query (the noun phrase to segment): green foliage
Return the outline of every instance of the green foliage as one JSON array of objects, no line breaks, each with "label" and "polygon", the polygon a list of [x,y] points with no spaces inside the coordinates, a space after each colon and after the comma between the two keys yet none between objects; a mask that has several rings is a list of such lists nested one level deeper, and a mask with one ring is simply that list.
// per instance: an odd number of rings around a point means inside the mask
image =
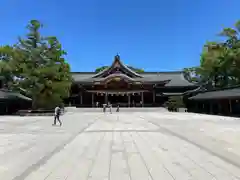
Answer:
[{"label": "green foliage", "polygon": [[56,37],[42,37],[39,32],[42,25],[36,20],[32,20],[27,27],[28,31],[29,31],[25,38],[20,38],[17,44],[12,47],[7,46],[0,49],[1,56],[0,57],[2,59],[0,67],[9,67],[5,71],[1,71],[2,76],[6,77],[10,77],[12,84],[7,86],[10,88],[20,89],[24,89],[27,95],[33,99],[32,104],[33,108],[52,108],[57,105],[61,103],[63,98],[67,97],[69,92],[72,81],[69,64],[65,62],[64,56],[66,52],[62,50],[61,44]]},{"label": "green foliage", "polygon": [[0,73],[2,84],[5,88],[6,87],[13,81],[13,75],[12,70],[13,72],[13,66],[11,65],[12,61],[13,52],[12,47],[8,46],[4,46],[0,47]]},{"label": "green foliage", "polygon": [[185,107],[183,100],[183,97],[181,96],[171,96],[169,97],[167,102],[165,102],[165,106],[169,108],[168,109],[172,110],[176,110],[177,108],[181,108]]},{"label": "green foliage", "polygon": [[141,73],[145,71],[142,69],[137,68],[130,66],[127,67],[134,71],[138,73]]},{"label": "green foliage", "polygon": [[[127,67],[134,71],[138,73],[141,73],[145,71],[142,69],[137,68],[130,66]],[[103,67],[99,67],[95,69],[96,74],[97,73],[100,72],[109,67],[110,66],[101,66]]]},{"label": "green foliage", "polygon": [[103,67],[99,67],[95,69],[95,72],[98,73],[108,68],[110,66],[101,66]]},{"label": "green foliage", "polygon": [[219,35],[224,37],[225,40],[218,42],[207,42],[203,49],[200,60],[200,66],[191,68],[184,69],[186,79],[192,82],[203,84],[209,89],[217,87],[223,87],[237,85],[240,83],[240,39],[239,35],[240,31],[240,21],[238,21],[233,28],[224,28],[222,32]]}]

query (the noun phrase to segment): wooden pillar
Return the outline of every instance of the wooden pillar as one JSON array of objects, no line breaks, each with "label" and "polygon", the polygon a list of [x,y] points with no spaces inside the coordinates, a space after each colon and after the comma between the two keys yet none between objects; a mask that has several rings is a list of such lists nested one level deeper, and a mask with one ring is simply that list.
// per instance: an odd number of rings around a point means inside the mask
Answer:
[{"label": "wooden pillar", "polygon": [[144,106],[144,101],[143,92],[141,92],[141,95],[142,107]]},{"label": "wooden pillar", "polygon": [[229,111],[231,115],[232,113],[232,103],[230,99],[229,101]]},{"label": "wooden pillar", "polygon": [[197,113],[199,112],[198,103],[198,101],[195,101],[195,108],[194,112]]},{"label": "wooden pillar", "polygon": [[203,101],[202,104],[202,111],[203,113],[207,113],[205,110],[205,103],[204,105],[205,101]]},{"label": "wooden pillar", "polygon": [[155,103],[155,99],[156,95],[155,90],[153,90],[153,103]]},{"label": "wooden pillar", "polygon": [[131,100],[130,95],[130,93],[128,93],[128,107],[130,107]]},{"label": "wooden pillar", "polygon": [[92,92],[92,107],[94,107],[94,94]]},{"label": "wooden pillar", "polygon": [[210,114],[213,114],[213,107],[211,102],[209,102],[209,108]]},{"label": "wooden pillar", "polygon": [[105,93],[105,104],[109,103],[108,102],[108,93]]},{"label": "wooden pillar", "polygon": [[222,114],[222,104],[221,103],[223,102],[219,101],[218,100],[217,105],[218,115]]},{"label": "wooden pillar", "polygon": [[82,105],[82,92],[80,92],[80,105]]}]

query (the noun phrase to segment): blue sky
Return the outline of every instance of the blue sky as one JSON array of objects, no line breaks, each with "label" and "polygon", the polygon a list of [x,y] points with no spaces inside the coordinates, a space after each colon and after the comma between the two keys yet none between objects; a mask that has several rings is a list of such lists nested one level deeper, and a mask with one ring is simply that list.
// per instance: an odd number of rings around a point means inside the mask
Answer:
[{"label": "blue sky", "polygon": [[72,71],[92,71],[98,66],[111,64],[115,55],[119,53],[124,63],[141,68],[143,68],[147,71],[167,71],[180,70],[184,67],[190,67],[198,64],[203,44],[207,41],[216,40],[216,35],[224,27],[231,27],[240,17],[239,13],[240,1],[236,0],[147,0],[124,0],[118,1],[106,0],[22,0],[5,0],[1,5],[0,17],[1,21],[0,35],[1,33],[0,45],[9,44],[16,42],[18,36],[23,36],[26,32],[25,27],[29,20],[34,19],[40,20],[44,24],[43,35],[56,35],[62,44],[64,49],[68,52],[67,59],[71,65]]}]

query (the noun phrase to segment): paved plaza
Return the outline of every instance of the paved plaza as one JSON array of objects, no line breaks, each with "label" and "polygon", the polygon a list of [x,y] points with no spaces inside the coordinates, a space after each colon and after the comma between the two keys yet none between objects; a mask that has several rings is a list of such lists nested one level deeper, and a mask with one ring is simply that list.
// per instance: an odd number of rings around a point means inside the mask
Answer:
[{"label": "paved plaza", "polygon": [[116,113],[88,112],[81,111],[69,112],[62,116],[63,126],[51,126],[53,117],[25,117],[3,116],[0,119],[0,179],[3,180],[190,180],[233,180],[240,179],[240,120],[235,118],[195,114],[189,113],[175,113],[160,111],[132,111]]}]

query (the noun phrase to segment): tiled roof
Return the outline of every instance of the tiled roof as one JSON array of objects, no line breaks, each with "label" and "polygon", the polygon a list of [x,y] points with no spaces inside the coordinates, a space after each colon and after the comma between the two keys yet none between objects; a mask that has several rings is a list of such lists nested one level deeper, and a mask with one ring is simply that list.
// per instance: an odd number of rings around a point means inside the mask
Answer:
[{"label": "tiled roof", "polygon": [[167,82],[168,80],[168,82],[165,86],[172,87],[189,86],[193,86],[194,84],[189,82],[184,78],[183,73],[183,72],[179,71],[173,72],[149,72],[137,73],[124,64],[120,59],[120,55],[116,55],[118,56],[115,56],[112,65],[102,71],[98,73],[90,72],[82,73],[84,72],[76,73],[73,72],[72,74],[74,81],[78,82],[79,83],[90,83],[92,82],[104,80],[103,78],[107,75],[107,77],[111,76],[113,75],[108,75],[108,73],[111,74],[111,70],[115,68],[119,68],[123,70],[123,71],[128,73],[125,73],[132,76],[128,78],[134,81],[139,81],[151,83]]},{"label": "tiled roof", "polygon": [[[153,82],[165,81],[170,80],[170,81],[166,86],[191,86],[195,85],[191,83],[186,80],[183,75],[183,72],[179,71],[175,71],[177,72],[150,72],[138,73],[143,77],[141,78],[133,78],[138,81]],[[81,72],[73,72],[72,74],[74,81],[81,83],[92,82],[100,80],[100,78],[93,78],[93,76],[97,73],[91,72],[85,72],[87,73]]]},{"label": "tiled roof", "polygon": [[189,99],[196,100],[202,100],[219,99],[230,99],[239,98],[240,96],[240,87],[235,87],[237,88],[231,88],[215,90],[206,92],[200,93],[195,96],[189,98]]}]

